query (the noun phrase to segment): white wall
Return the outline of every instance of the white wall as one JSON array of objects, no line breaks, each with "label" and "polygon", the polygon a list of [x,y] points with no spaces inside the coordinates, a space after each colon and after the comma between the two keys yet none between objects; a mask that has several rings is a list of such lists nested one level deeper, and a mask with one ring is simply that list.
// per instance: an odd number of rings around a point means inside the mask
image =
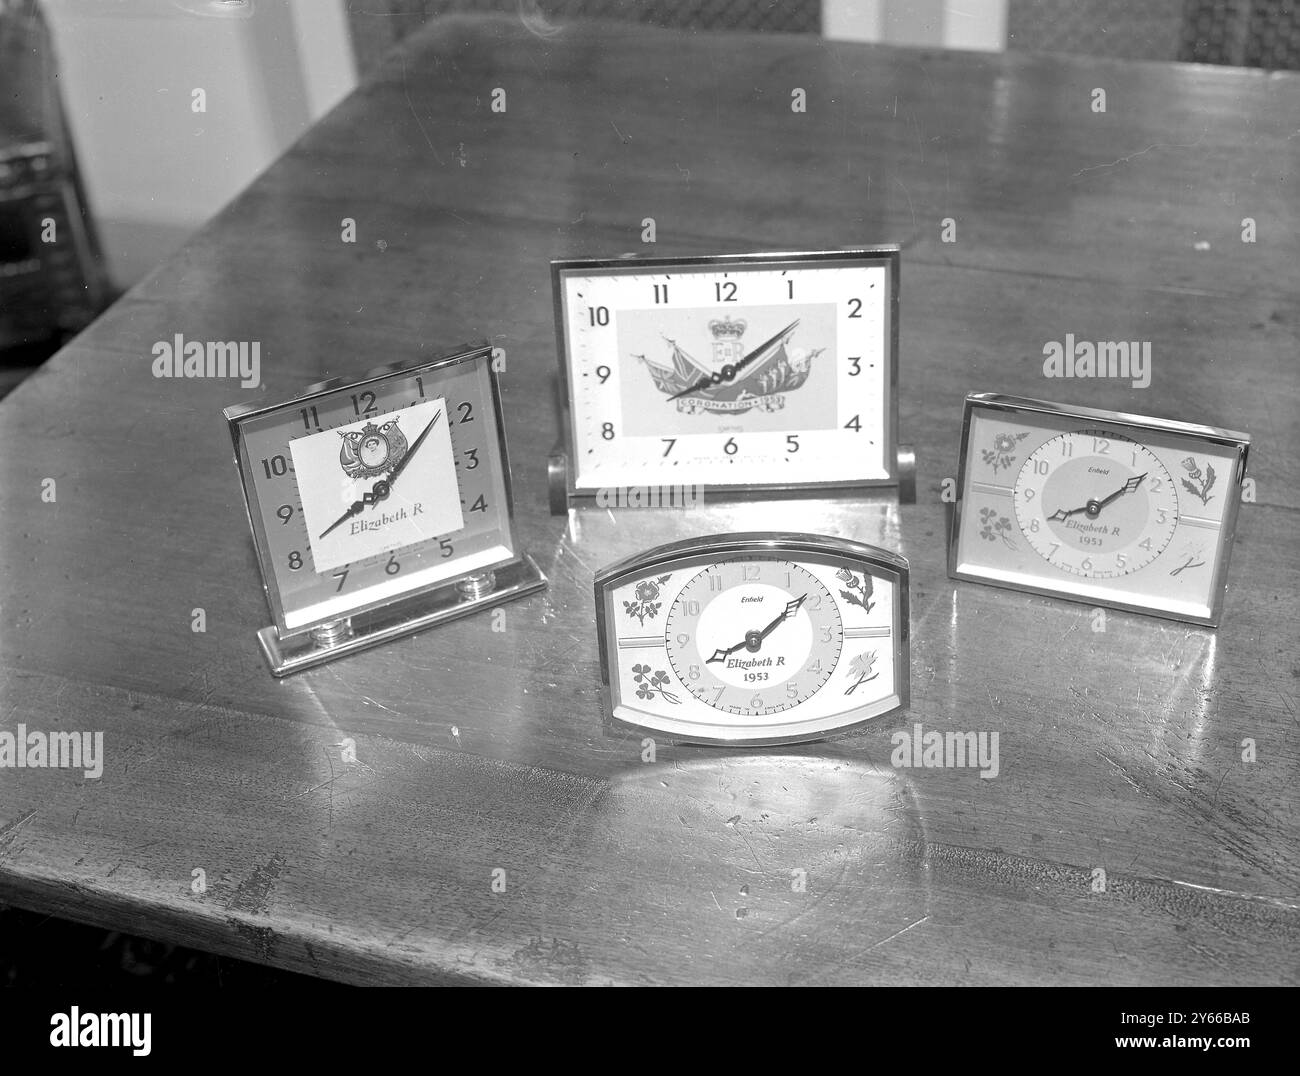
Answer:
[{"label": "white wall", "polygon": [[[99,224],[114,282],[127,287],[173,250],[281,154],[295,138],[357,83],[343,0],[251,0],[243,3],[218,0],[46,0],[45,6],[54,39],[64,103],[92,209]],[[206,112],[193,111],[195,89],[204,90]]]},{"label": "white wall", "polygon": [[1006,47],[1007,0],[822,0],[823,36],[834,39],[880,42],[909,46],[927,46],[986,51],[1002,51]]}]

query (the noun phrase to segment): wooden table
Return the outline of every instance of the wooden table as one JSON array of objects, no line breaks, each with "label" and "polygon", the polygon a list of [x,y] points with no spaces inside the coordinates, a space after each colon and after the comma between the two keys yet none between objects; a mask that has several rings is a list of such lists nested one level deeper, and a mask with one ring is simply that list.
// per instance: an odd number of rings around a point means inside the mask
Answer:
[{"label": "wooden table", "polygon": [[[314,129],[184,249],[0,405],[0,728],[103,730],[107,763],[99,780],[58,770],[0,770],[0,900],[328,977],[363,983],[1295,983],[1300,980],[1300,814],[1297,810],[1300,378],[1297,368],[1300,77],[1187,66],[901,50],[780,37],[673,33],[598,23],[539,38],[509,18],[435,22]],[[825,248],[891,240],[903,245],[900,421],[918,454],[918,504],[899,507],[893,495],[549,516],[544,461],[558,434],[549,258],[562,256]],[[506,349],[505,400],[523,541],[552,580],[547,593],[507,607],[503,633],[483,615],[279,682],[266,672],[253,635],[268,619],[220,408],[484,336]],[[593,570],[651,544],[695,534],[790,525],[894,547],[912,562],[912,711],[830,745],[744,752],[660,746],[656,764],[602,720],[591,590]],[[1223,627],[1216,632],[1119,612],[1095,635],[1089,607],[948,580],[941,481],[955,472],[961,399],[970,389],[1020,393],[1249,430],[1258,502],[1243,506]],[[179,333],[193,339],[261,341],[265,389],[151,377],[151,345]],[[1153,384],[1044,380],[1041,346],[1064,336],[1153,340]],[[928,729],[999,730],[1002,773],[893,768],[891,734],[918,721]],[[656,219],[657,246],[640,244],[643,218]],[[350,216],[359,241],[339,241]]]}]

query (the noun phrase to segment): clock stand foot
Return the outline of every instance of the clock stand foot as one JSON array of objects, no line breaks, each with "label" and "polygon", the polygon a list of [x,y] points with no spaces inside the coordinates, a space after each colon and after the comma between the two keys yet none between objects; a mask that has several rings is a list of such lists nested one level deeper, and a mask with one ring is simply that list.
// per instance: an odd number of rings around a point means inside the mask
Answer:
[{"label": "clock stand foot", "polygon": [[520,559],[440,585],[433,590],[368,614],[358,614],[297,635],[281,637],[273,625],[258,632],[260,647],[274,677],[282,677],[545,589],[548,581],[531,557],[525,554]]},{"label": "clock stand foot", "polygon": [[897,464],[899,499],[899,504],[916,504],[916,460],[914,447],[910,445],[899,445],[897,452]]}]

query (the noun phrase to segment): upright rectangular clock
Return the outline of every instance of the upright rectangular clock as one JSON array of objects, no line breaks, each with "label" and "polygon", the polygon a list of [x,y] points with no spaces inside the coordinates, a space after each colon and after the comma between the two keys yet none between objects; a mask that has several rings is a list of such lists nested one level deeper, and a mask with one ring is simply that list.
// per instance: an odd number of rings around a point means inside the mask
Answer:
[{"label": "upright rectangular clock", "polygon": [[672,258],[664,257],[554,261],[552,267],[558,346],[566,403],[564,443],[551,459],[551,500],[553,512],[600,491],[688,486],[726,494],[900,484],[911,481],[910,452],[900,456],[897,441],[897,379],[899,248],[892,245],[842,251]]},{"label": "upright rectangular clock", "polygon": [[952,516],[948,562],[950,576],[1212,626],[1219,623],[1249,444],[1249,435],[1217,428],[1002,395],[975,393],[965,399],[957,497]]},{"label": "upright rectangular clock", "polygon": [[225,410],[273,624],[258,635],[271,670],[277,677],[543,588],[546,579],[517,545],[499,392],[488,344],[442,356],[379,368],[354,381],[328,380],[279,405],[238,405]]}]

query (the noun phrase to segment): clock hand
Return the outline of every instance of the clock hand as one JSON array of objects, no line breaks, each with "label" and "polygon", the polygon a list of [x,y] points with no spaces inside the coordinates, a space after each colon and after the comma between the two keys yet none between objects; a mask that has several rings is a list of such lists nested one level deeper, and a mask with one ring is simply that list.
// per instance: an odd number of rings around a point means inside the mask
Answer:
[{"label": "clock hand", "polygon": [[405,455],[389,473],[388,478],[390,484],[395,481],[414,455],[430,432],[442,416],[443,412],[439,411],[430,421],[426,427],[411,445]]},{"label": "clock hand", "polygon": [[696,383],[668,397],[668,400],[674,400],[714,385],[734,381],[737,374],[798,325],[801,319],[796,319],[791,324],[748,353],[735,364],[724,365],[721,370],[707,377],[699,379]]},{"label": "clock hand", "polygon": [[1098,510],[1128,492],[1135,491],[1147,475],[1145,474],[1128,479],[1122,488],[1116,491],[1097,503]]},{"label": "clock hand", "polygon": [[748,648],[753,652],[758,652],[762,643],[778,626],[796,613],[808,595],[806,594],[797,599],[787,603],[782,612],[762,630],[747,632],[744,640],[728,649],[718,648],[710,658],[706,659],[706,663],[720,662],[739,650]]},{"label": "clock hand", "polygon": [[1127,480],[1125,484],[1118,490],[1101,500],[1092,499],[1084,506],[1069,510],[1059,509],[1048,517],[1049,521],[1064,521],[1070,516],[1081,513],[1085,513],[1091,518],[1095,518],[1100,514],[1101,509],[1124,494],[1136,490],[1147,475],[1145,473]]},{"label": "clock hand", "polygon": [[372,490],[364,493],[361,499],[354,501],[341,517],[328,527],[319,537],[322,539],[347,520],[358,514],[368,505],[372,506],[387,498],[392,489],[389,481],[382,479],[375,484]]},{"label": "clock hand", "polygon": [[785,608],[768,626],[763,629],[759,635],[760,642],[773,632],[775,628],[795,614],[807,598],[807,593],[798,599],[787,603]]},{"label": "clock hand", "polygon": [[392,484],[444,413],[440,410],[428,424],[397,465],[391,469],[386,478],[379,480],[371,491],[363,494],[362,499],[354,501],[344,514],[319,535],[322,539],[347,520],[358,514],[367,506],[372,506],[387,498],[391,492]]}]

